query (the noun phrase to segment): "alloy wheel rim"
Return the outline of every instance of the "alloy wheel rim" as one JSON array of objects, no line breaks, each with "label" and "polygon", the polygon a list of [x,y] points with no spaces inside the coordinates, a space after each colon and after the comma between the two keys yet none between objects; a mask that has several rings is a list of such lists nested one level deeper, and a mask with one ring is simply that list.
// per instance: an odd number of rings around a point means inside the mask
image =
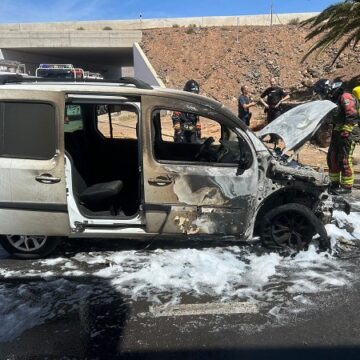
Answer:
[{"label": "alloy wheel rim", "polygon": [[47,236],[25,235],[6,235],[7,239],[12,246],[18,250],[26,252],[32,252],[40,249],[45,243],[47,239]]},{"label": "alloy wheel rim", "polygon": [[295,248],[298,250],[302,250],[309,244],[308,233],[310,225],[308,220],[302,215],[290,212],[282,214],[275,218],[271,226],[271,233],[273,240],[278,246],[283,247],[288,247]]}]

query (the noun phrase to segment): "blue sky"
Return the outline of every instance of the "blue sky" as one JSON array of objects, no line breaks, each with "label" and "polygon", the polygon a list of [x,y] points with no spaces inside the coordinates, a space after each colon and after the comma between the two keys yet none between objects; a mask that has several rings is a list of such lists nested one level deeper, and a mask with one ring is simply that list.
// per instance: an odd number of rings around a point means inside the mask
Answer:
[{"label": "blue sky", "polygon": [[93,20],[134,19],[139,18],[140,12],[144,18],[190,17],[195,16],[217,16],[259,14],[269,13],[270,5],[273,1],[274,12],[280,13],[295,12],[307,12],[320,11],[332,4],[339,2],[339,0],[0,0],[0,23],[27,22],[63,21],[80,20]]}]

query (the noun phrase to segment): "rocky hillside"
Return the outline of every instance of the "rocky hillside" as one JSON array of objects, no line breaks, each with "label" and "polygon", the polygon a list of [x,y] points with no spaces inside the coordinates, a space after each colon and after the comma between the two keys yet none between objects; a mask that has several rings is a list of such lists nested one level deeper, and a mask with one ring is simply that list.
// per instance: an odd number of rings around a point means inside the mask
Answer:
[{"label": "rocky hillside", "polygon": [[[312,43],[304,40],[307,33],[306,29],[297,26],[286,25],[269,27],[246,26],[240,27],[190,28],[177,27],[144,31],[142,47],[152,64],[167,87],[182,88],[187,79],[193,78],[201,84],[201,93],[219,100],[235,111],[241,84],[249,84],[253,91],[254,96],[258,97],[262,90],[267,87],[269,75],[279,77],[283,87],[292,94],[293,100],[309,94],[308,90],[315,81],[322,77],[330,78],[341,77],[344,81],[360,82],[360,44],[356,49],[346,51],[331,69],[329,66],[331,55],[336,52],[336,48],[332,48],[317,59],[313,56],[302,64],[301,59]],[[254,113],[258,118],[262,117],[260,106]]]}]

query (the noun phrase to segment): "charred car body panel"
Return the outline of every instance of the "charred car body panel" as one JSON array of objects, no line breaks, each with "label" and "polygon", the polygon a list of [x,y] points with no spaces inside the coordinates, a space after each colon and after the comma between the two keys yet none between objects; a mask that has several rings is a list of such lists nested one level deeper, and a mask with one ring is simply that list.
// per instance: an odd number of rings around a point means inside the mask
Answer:
[{"label": "charred car body panel", "polygon": [[[143,134],[152,134],[144,139],[144,145],[148,149],[143,159],[145,204],[147,208],[146,216],[150,218],[147,222],[147,230],[151,232],[195,234],[224,234],[238,236],[244,235],[255,210],[255,200],[257,184],[257,162],[253,161],[251,166],[241,176],[237,175],[238,164],[228,165],[230,164],[189,163],[173,161],[156,161],[154,151],[154,143],[156,136],[153,124],[148,120],[152,118],[155,109],[169,109],[181,111],[189,111],[210,118],[215,118],[225,126],[233,127],[231,120],[220,111],[209,104],[203,103],[191,103],[177,99],[169,101],[167,98],[149,97],[145,100],[145,112],[143,112]],[[256,158],[256,153],[252,150],[251,143],[247,142],[247,146],[252,158]],[[163,222],[154,222],[149,220],[157,215],[163,219]],[[161,183],[161,177],[169,179],[169,185]],[[243,130],[238,129],[243,138],[247,137]],[[159,184],[151,180],[160,179]]]}]

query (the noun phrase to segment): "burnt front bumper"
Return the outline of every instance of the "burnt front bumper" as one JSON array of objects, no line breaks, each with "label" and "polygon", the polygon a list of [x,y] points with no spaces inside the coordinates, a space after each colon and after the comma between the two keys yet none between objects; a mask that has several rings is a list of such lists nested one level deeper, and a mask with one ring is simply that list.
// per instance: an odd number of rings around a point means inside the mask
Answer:
[{"label": "burnt front bumper", "polygon": [[324,224],[330,223],[332,219],[332,215],[334,210],[346,212],[344,213],[349,214],[351,210],[351,206],[349,202],[342,196],[338,195],[331,195],[326,191],[320,195],[320,200],[314,212],[320,217]]}]

